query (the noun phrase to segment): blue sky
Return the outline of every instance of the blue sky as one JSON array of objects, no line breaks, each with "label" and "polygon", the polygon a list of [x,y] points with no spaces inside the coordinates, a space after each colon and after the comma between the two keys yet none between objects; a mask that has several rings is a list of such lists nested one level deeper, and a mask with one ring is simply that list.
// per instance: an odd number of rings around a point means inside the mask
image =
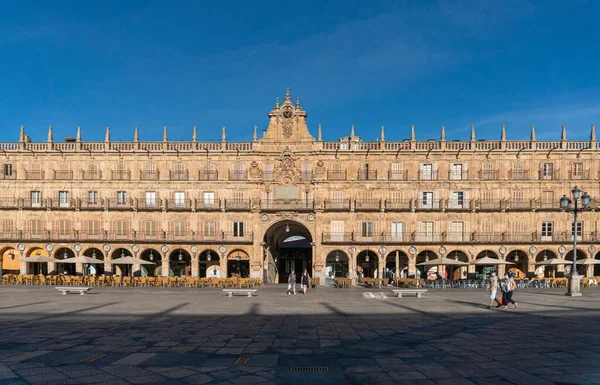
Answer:
[{"label": "blue sky", "polygon": [[418,141],[439,137],[441,124],[446,126],[447,139],[468,140],[471,123],[476,125],[478,139],[499,139],[501,125],[506,124],[508,139],[528,139],[531,124],[535,124],[538,140],[559,140],[562,124],[567,125],[568,139],[588,139],[591,124],[600,125],[600,1],[405,1],[265,1],[253,2],[163,1],[69,1],[3,1],[0,5],[0,141],[17,141],[21,124],[34,141],[46,141],[47,125],[53,125],[55,141],[75,134],[77,125],[82,127],[84,141],[103,140],[105,125],[111,125],[112,140],[132,140],[134,126],[140,126],[140,140],[162,140],[162,125],[168,126],[170,140],[191,140],[192,127],[197,124],[199,140],[220,140],[220,126],[226,126],[229,141],[250,141],[255,123],[261,129],[266,128],[268,112],[289,86],[294,100],[297,95],[307,111],[309,127],[315,137],[318,123],[323,125],[324,140],[334,140],[349,133],[352,124],[364,140],[377,140],[380,125],[386,125],[386,140],[400,140],[409,137],[411,123],[415,125]]}]

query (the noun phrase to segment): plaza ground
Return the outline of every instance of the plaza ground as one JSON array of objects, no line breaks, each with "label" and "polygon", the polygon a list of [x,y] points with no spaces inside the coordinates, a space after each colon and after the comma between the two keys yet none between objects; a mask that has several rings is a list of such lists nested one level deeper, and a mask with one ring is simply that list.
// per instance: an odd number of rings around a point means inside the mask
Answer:
[{"label": "plaza ground", "polygon": [[159,288],[94,288],[92,294],[62,296],[51,287],[17,286],[0,286],[0,384],[213,384],[296,384],[300,383],[337,384],[591,384],[600,383],[600,289],[585,289],[581,298],[564,297],[564,289],[524,289],[514,293],[520,309],[506,311],[486,309],[487,297],[483,290],[430,290],[423,299],[393,297],[391,291],[359,288],[337,289],[322,287],[310,291],[308,295],[287,296],[285,285],[259,287],[257,297],[228,297],[219,289]]}]

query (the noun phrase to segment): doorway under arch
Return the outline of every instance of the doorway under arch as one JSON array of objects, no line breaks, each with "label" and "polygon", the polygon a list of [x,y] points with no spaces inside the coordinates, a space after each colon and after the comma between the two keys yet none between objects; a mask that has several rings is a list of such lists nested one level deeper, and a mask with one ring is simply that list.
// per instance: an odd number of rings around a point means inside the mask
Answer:
[{"label": "doorway under arch", "polygon": [[227,258],[227,273],[229,277],[248,278],[250,273],[250,258],[248,254],[242,250],[237,249],[230,252]]},{"label": "doorway under arch", "polygon": [[206,249],[201,252],[199,256],[199,277],[221,277],[220,266],[220,259],[219,254],[215,251],[211,249]]},{"label": "doorway under arch", "polygon": [[180,248],[172,251],[169,257],[169,276],[178,276],[182,277],[191,275],[191,257],[189,253],[185,250]]},{"label": "doorway under arch", "polygon": [[[105,270],[103,262],[98,264],[88,264],[84,265],[84,272],[85,275],[103,275]],[[104,254],[100,249],[96,248],[90,248],[83,251],[83,256],[84,256],[102,261],[104,260]]]},{"label": "doorway under arch", "polygon": [[160,276],[161,269],[162,265],[162,260],[160,252],[157,250],[149,248],[143,251],[140,255],[140,259],[154,263],[151,265],[140,265],[140,276],[147,276],[156,277]]},{"label": "doorway under arch", "polygon": [[326,259],[326,280],[331,280],[334,278],[347,278],[349,274],[349,260],[348,256],[344,251],[340,250],[336,250],[329,253]]},{"label": "doorway under arch", "polygon": [[300,282],[303,271],[307,271],[309,275],[313,276],[312,236],[308,228],[301,223],[293,220],[284,220],[276,223],[269,227],[264,236],[264,243],[266,246],[266,256],[265,261],[268,265],[265,271],[266,275],[263,281],[274,283],[287,282],[289,276],[293,270],[296,275],[296,282]]},{"label": "doorway under arch", "polygon": [[356,268],[359,275],[365,278],[374,278],[378,277],[379,272],[378,271],[379,258],[376,252],[371,250],[364,250],[357,254],[357,264]]},{"label": "doorway under arch", "polygon": [[[55,267],[56,271],[60,274],[71,275],[76,275],[76,265],[73,263],[63,263],[57,262],[59,263],[55,263]],[[75,253],[71,249],[64,247],[59,248],[55,251],[54,258],[60,261],[66,259],[75,257]]]}]

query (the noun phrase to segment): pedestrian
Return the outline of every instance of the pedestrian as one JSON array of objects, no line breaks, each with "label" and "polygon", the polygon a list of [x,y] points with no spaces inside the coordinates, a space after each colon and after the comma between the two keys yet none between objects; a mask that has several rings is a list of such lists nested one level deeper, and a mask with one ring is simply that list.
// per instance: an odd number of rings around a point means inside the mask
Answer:
[{"label": "pedestrian", "polygon": [[292,291],[295,296],[296,294],[296,277],[295,272],[296,271],[292,270],[288,278],[288,295],[291,295]]},{"label": "pedestrian", "polygon": [[306,269],[304,272],[302,276],[301,281],[303,288],[303,292],[305,296],[307,292],[310,279],[308,278],[310,278]]},{"label": "pedestrian", "polygon": [[512,299],[513,293],[516,288],[516,283],[514,277],[515,277],[515,273],[510,271],[509,276],[509,284],[508,286],[509,290],[507,293],[507,300],[506,305],[508,308],[508,303],[512,303],[515,307],[516,308],[518,308],[518,304]]},{"label": "pedestrian", "polygon": [[501,304],[496,297],[497,293],[498,285],[498,278],[496,272],[497,271],[493,271],[491,275],[490,281],[487,286],[486,288],[486,292],[490,291],[490,302],[487,308],[491,308],[494,302],[498,303],[498,308]]}]

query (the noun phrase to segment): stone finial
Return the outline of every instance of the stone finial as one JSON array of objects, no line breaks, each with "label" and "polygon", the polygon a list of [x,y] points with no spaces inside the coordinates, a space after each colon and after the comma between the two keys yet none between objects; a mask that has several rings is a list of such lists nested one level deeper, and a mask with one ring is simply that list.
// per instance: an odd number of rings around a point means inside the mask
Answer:
[{"label": "stone finial", "polygon": [[442,125],[441,128],[441,141],[445,141],[446,140],[445,131],[445,126]]},{"label": "stone finial", "polygon": [[193,129],[192,141],[195,142],[197,141],[197,128],[194,124]]},{"label": "stone finial", "polygon": [[226,128],[224,125],[222,128],[222,141],[225,142],[226,140]]},{"label": "stone finial", "polygon": [[167,131],[167,127],[166,124],[163,128],[163,141],[166,142],[168,141]]},{"label": "stone finial", "polygon": [[110,126],[106,126],[105,141],[106,142],[110,142]]},{"label": "stone finial", "polygon": [[596,139],[595,127],[593,124],[591,127],[590,140],[595,141]]},{"label": "stone finial", "polygon": [[81,142],[82,139],[81,128],[80,126],[77,127],[76,140],[77,142]]},{"label": "stone finial", "polygon": [[285,96],[285,101],[287,102],[291,102],[291,99],[290,90],[291,89],[287,88]]},{"label": "stone finial", "polygon": [[504,125],[502,125],[501,132],[501,140],[504,141],[506,140],[506,126]]},{"label": "stone finial", "polygon": [[475,127],[473,124],[471,127],[471,132],[470,139],[471,141],[475,141],[476,140],[475,131]]},{"label": "stone finial", "polygon": [[24,127],[22,124],[20,127],[20,132],[19,141],[21,142],[25,142],[25,136]]},{"label": "stone finial", "polygon": [[258,126],[254,125],[253,138],[254,141],[257,141],[257,127]]},{"label": "stone finial", "polygon": [[134,139],[133,137],[134,142],[138,142],[139,140],[139,127],[137,126],[135,126],[134,131]]},{"label": "stone finial", "polygon": [[52,126],[50,125],[48,128],[48,133],[47,138],[48,142],[52,142],[53,140]]},{"label": "stone finial", "polygon": [[322,126],[320,123],[318,126],[318,141],[322,141]]},{"label": "stone finial", "polygon": [[415,141],[415,129],[414,125],[411,125],[411,135],[410,139],[411,141]]},{"label": "stone finial", "polygon": [[353,124],[351,127],[351,132],[350,136],[353,137],[355,136],[355,127]]},{"label": "stone finial", "polygon": [[536,125],[532,125],[531,128],[531,133],[530,140],[532,141],[536,141],[535,126]]},{"label": "stone finial", "polygon": [[276,99],[276,103],[275,107],[278,108],[280,107],[280,102],[278,96]]},{"label": "stone finial", "polygon": [[382,124],[381,128],[381,132],[380,139],[381,141],[385,141],[385,128]]},{"label": "stone finial", "polygon": [[296,108],[299,109],[301,108],[300,103],[299,97],[297,97],[296,102]]},{"label": "stone finial", "polygon": [[566,141],[567,139],[566,130],[566,126],[564,125],[562,126],[561,141]]}]

